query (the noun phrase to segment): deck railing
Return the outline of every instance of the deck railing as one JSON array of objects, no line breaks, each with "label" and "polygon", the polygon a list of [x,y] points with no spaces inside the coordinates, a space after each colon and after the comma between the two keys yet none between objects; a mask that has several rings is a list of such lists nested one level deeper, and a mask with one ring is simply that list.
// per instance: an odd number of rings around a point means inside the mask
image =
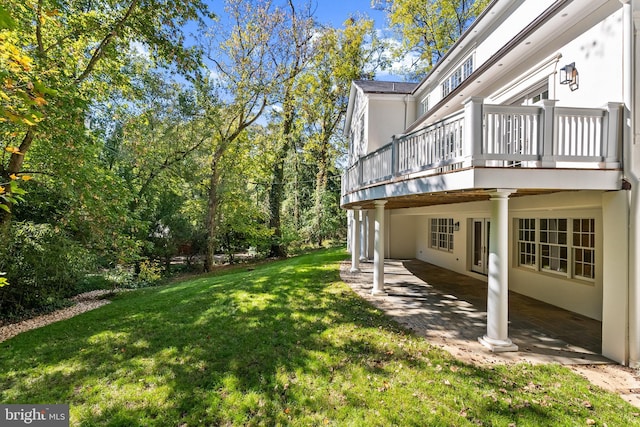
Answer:
[{"label": "deck railing", "polygon": [[483,104],[482,99],[472,98],[465,105],[465,109],[441,121],[414,132],[393,137],[390,143],[361,158],[346,171],[343,177],[343,194],[374,184],[417,174],[426,175],[435,174],[472,167],[570,168],[598,169],[617,168],[620,163],[620,105],[611,103],[604,109],[556,107],[554,101],[544,100],[540,106],[508,106]]}]

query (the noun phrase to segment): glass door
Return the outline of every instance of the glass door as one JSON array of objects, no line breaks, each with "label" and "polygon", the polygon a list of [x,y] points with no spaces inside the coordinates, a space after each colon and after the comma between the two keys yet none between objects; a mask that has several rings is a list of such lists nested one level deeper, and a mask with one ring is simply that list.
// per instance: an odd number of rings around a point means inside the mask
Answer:
[{"label": "glass door", "polygon": [[472,234],[472,261],[471,270],[483,274],[488,274],[489,242],[490,220],[485,218],[473,219]]}]

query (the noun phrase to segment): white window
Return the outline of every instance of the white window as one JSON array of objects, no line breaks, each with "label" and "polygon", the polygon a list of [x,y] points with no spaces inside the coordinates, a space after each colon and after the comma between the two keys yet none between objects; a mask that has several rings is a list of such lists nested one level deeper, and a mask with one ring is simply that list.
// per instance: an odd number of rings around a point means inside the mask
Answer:
[{"label": "white window", "polygon": [[573,219],[573,252],[574,276],[589,279],[595,279],[595,223],[594,219]]},{"label": "white window", "polygon": [[448,77],[442,84],[442,96],[443,98],[447,96],[450,92],[451,90],[450,85],[450,81]]},{"label": "white window", "polygon": [[518,242],[518,265],[533,268],[536,266],[536,234],[535,219],[519,219]]},{"label": "white window", "polygon": [[541,270],[566,273],[568,262],[567,231],[567,219],[540,219],[540,240]]},{"label": "white window", "polygon": [[433,218],[431,221],[431,247],[437,249],[450,252],[453,252],[453,237],[454,225],[453,218]]},{"label": "white window", "polygon": [[442,98],[446,97],[449,93],[455,89],[466,79],[472,74],[473,70],[473,56],[470,56],[460,67],[456,69],[443,81],[442,86]]},{"label": "white window", "polygon": [[530,268],[540,271],[563,275],[572,278],[591,281],[595,279],[595,219],[589,218],[568,219],[564,218],[527,218],[518,220],[517,241],[517,262],[518,266]]},{"label": "white window", "polygon": [[470,56],[464,63],[462,67],[463,71],[463,79],[467,79],[472,73],[473,71],[473,56]]},{"label": "white window", "polygon": [[430,105],[430,99],[429,95],[427,95],[421,100],[420,107],[420,113],[421,115],[426,113],[429,109]]}]

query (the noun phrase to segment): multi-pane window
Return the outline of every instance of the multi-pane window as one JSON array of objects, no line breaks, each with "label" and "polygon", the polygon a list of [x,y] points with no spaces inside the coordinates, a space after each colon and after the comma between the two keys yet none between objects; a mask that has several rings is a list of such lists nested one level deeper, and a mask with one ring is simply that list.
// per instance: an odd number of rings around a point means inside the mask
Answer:
[{"label": "multi-pane window", "polygon": [[470,56],[460,67],[454,70],[452,74],[447,77],[442,83],[442,97],[445,97],[452,91],[456,88],[466,79],[472,74],[473,70],[473,56]]},{"label": "multi-pane window", "polygon": [[424,114],[429,110],[430,106],[430,99],[429,95],[427,95],[421,100],[420,107],[420,114]]},{"label": "multi-pane window", "polygon": [[453,240],[454,224],[452,218],[433,218],[431,221],[431,247],[449,252],[453,251]]},{"label": "multi-pane window", "polygon": [[538,270],[562,274],[568,277],[591,280],[595,279],[595,219],[591,218],[577,219],[555,218],[544,218],[540,219],[527,218],[518,220],[517,259],[518,265]]},{"label": "multi-pane window", "polygon": [[447,96],[451,91],[450,80],[448,77],[442,84],[442,96],[443,98]]},{"label": "multi-pane window", "polygon": [[463,79],[467,78],[472,74],[473,70],[473,56],[470,56],[465,62],[462,67],[463,71]]},{"label": "multi-pane window", "polygon": [[536,237],[535,233],[536,229],[535,224],[535,219],[519,219],[518,242],[518,252],[519,256],[518,263],[521,266],[536,267]]},{"label": "multi-pane window", "polygon": [[595,275],[595,223],[594,219],[573,219],[573,247],[574,269],[574,276],[590,279],[594,279]]},{"label": "multi-pane window", "polygon": [[540,219],[540,235],[541,269],[561,272],[567,272],[568,251],[567,244],[567,219]]}]

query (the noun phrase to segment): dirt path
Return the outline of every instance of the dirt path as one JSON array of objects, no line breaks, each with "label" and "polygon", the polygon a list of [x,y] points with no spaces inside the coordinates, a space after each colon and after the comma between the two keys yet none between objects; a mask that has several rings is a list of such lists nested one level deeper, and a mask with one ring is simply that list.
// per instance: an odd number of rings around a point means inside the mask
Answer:
[{"label": "dirt path", "polygon": [[41,327],[58,321],[67,319],[110,303],[110,300],[102,298],[103,296],[114,292],[113,291],[103,290],[95,290],[77,295],[71,299],[77,304],[70,307],[64,308],[51,313],[0,327],[0,343],[23,332]]}]

